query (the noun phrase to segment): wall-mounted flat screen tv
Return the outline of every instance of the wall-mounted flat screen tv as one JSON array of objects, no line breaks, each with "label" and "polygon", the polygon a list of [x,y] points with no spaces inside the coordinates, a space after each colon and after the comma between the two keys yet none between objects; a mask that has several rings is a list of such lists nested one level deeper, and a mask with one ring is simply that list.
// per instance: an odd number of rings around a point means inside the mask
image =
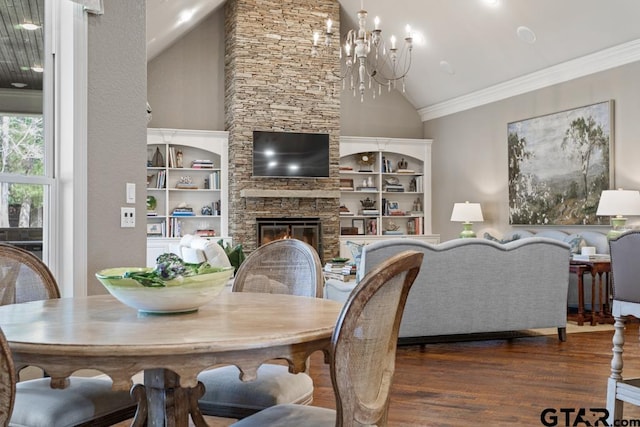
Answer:
[{"label": "wall-mounted flat screen tv", "polygon": [[287,177],[316,178],[329,177],[329,135],[320,133],[305,133],[262,131],[253,131],[253,177]]}]

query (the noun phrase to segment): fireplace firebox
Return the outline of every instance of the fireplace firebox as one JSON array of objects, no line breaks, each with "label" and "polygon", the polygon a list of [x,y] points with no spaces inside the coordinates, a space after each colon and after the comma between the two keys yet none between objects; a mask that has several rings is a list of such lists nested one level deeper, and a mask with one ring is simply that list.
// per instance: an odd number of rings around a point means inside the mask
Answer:
[{"label": "fireplace firebox", "polygon": [[314,247],[322,260],[321,227],[320,218],[256,218],[257,227],[258,247],[274,240],[293,238],[300,240]]}]

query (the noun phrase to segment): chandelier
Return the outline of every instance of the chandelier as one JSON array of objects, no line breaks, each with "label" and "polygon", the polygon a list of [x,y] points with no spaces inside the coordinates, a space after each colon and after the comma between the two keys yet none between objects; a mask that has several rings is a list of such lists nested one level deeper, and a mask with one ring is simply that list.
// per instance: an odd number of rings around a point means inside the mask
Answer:
[{"label": "chandelier", "polygon": [[[361,103],[363,102],[365,90],[370,88],[374,99],[377,93],[381,95],[383,87],[390,91],[396,87],[397,82],[401,82],[403,94],[405,90],[405,78],[411,66],[411,55],[413,44],[411,29],[407,24],[405,39],[399,52],[395,35],[390,37],[390,49],[386,47],[380,27],[380,18],[374,17],[374,29],[370,31],[366,29],[367,12],[361,2],[361,9],[357,13],[359,28],[348,31],[343,42],[339,47],[339,56],[341,64],[341,72],[332,74],[342,80],[342,88],[352,90],[355,97],[359,91]],[[333,36],[331,19],[327,20],[323,47],[320,43],[322,31],[313,31],[312,57],[335,54],[332,45]]]}]

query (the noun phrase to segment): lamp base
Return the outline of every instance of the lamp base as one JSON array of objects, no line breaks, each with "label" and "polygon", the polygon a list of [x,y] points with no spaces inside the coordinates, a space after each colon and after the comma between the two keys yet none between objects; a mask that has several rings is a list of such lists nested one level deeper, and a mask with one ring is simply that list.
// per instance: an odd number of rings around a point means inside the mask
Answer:
[{"label": "lamp base", "polygon": [[626,224],[627,218],[621,217],[611,217],[612,228],[607,234],[607,239],[614,239],[618,237],[626,231],[627,231]]},{"label": "lamp base", "polygon": [[475,232],[472,229],[472,223],[468,222],[464,222],[463,224],[462,222],[463,228],[463,230],[460,234],[460,238],[475,238],[476,236]]}]

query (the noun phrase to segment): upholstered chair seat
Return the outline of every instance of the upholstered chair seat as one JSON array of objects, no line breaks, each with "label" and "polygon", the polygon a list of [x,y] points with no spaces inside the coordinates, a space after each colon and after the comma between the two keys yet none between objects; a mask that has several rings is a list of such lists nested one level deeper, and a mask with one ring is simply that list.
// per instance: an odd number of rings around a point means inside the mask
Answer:
[{"label": "upholstered chair seat", "polygon": [[[201,373],[197,379],[205,385],[205,394],[199,400],[200,411],[205,415],[233,418],[243,418],[265,408],[276,405],[290,403],[306,405],[311,404],[313,397],[313,381],[307,373],[292,374],[284,364],[267,363],[258,368],[257,379],[249,382],[240,381],[240,370],[235,366],[218,367]],[[296,239],[285,239],[269,242],[252,252],[239,267],[234,280],[232,292],[273,293],[322,298],[323,294],[322,264],[315,249],[306,243]]]}]

